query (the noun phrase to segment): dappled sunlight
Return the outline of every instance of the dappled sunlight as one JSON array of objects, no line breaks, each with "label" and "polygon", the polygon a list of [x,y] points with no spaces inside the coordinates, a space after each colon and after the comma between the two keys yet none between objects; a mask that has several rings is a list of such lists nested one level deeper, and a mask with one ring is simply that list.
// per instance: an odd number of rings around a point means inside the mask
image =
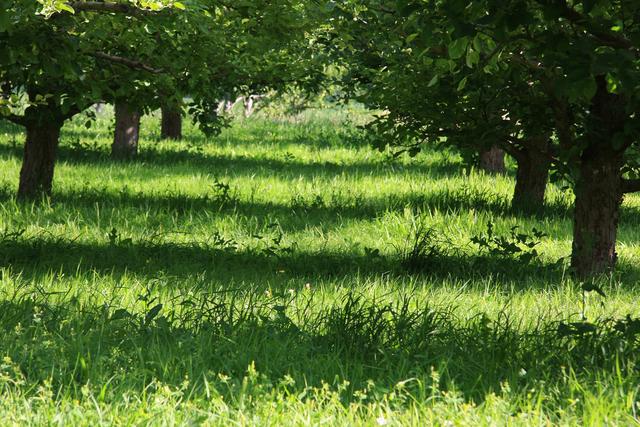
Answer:
[{"label": "dappled sunlight", "polygon": [[[141,157],[130,161],[109,160],[107,120],[100,119],[96,129],[82,130],[73,122],[65,128],[53,199],[40,203],[17,202],[13,196],[19,153],[6,136],[0,140],[0,165],[3,169],[0,215],[1,310],[4,343],[8,343],[0,384],[13,399],[42,402],[45,413],[60,405],[70,405],[65,411],[83,411],[72,402],[94,399],[107,420],[143,405],[151,412],[182,400],[183,410],[170,414],[178,420],[213,404],[226,422],[242,419],[248,400],[258,420],[270,401],[315,420],[334,410],[336,423],[352,421],[341,408],[350,407],[376,418],[430,419],[455,404],[459,409],[454,422],[467,423],[517,405],[534,386],[545,404],[521,410],[517,417],[552,417],[546,410],[605,377],[606,389],[581,394],[585,400],[601,398],[612,390],[630,396],[629,382],[614,376],[614,357],[624,361],[623,371],[633,378],[634,345],[618,332],[614,320],[638,315],[636,297],[638,200],[626,199],[619,236],[620,269],[600,286],[608,297],[589,294],[585,301],[580,284],[567,272],[571,241],[572,195],[552,185],[545,208],[526,216],[509,207],[514,175],[496,176],[465,170],[456,153],[426,150],[415,159],[390,159],[352,141],[341,144],[342,132],[319,123],[302,134],[264,119],[245,121],[206,141],[189,125],[183,142],[158,142],[143,134]],[[514,229],[537,249],[528,259],[495,243],[478,244],[489,228],[507,241]],[[585,316],[597,322],[598,333],[591,337],[571,331]],[[58,404],[52,390],[60,390],[72,399]],[[142,396],[135,399],[123,401],[120,396]],[[597,345],[604,353],[586,351]]]}]

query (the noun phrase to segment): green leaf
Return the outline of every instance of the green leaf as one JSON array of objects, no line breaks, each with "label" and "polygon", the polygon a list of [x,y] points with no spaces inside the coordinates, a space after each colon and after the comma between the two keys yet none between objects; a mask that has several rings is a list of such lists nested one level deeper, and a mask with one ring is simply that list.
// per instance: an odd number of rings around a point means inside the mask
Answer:
[{"label": "green leaf", "polygon": [[451,59],[457,59],[462,58],[466,51],[469,42],[467,37],[463,37],[451,42],[448,46],[448,54]]},{"label": "green leaf", "polygon": [[419,34],[420,33],[413,33],[406,37],[405,42],[408,44],[412,42]]},{"label": "green leaf", "polygon": [[60,11],[66,11],[70,13],[75,14],[75,10],[68,4],[63,2],[60,2],[56,5]]},{"label": "green leaf", "polygon": [[475,65],[479,63],[480,58],[480,54],[475,50],[469,49],[467,53],[466,60],[466,64],[469,68],[473,68]]},{"label": "green leaf", "polygon": [[468,78],[466,75],[459,83],[457,87],[457,91],[462,91],[466,86],[468,79]]},{"label": "green leaf", "polygon": [[147,325],[156,317],[164,305],[160,303],[150,309],[148,313],[146,314],[144,322]]},{"label": "green leaf", "polygon": [[118,320],[124,319],[126,318],[133,317],[131,313],[128,310],[124,309],[117,309],[111,316],[109,320],[113,321]]}]

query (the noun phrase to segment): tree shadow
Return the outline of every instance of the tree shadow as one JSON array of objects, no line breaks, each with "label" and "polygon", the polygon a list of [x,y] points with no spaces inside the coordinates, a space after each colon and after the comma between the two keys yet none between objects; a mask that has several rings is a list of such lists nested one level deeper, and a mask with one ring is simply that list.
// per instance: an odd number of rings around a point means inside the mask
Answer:
[{"label": "tree shadow", "polygon": [[433,286],[444,281],[459,283],[467,281],[480,286],[488,278],[506,289],[524,290],[532,288],[542,289],[560,283],[565,273],[561,264],[525,263],[514,258],[448,253],[440,253],[415,260],[408,266],[403,263],[402,254],[384,256],[363,251],[359,253],[350,252],[306,251],[294,243],[285,245],[274,244],[271,237],[255,237],[240,248],[233,244],[199,243],[180,244],[157,241],[124,239],[120,242],[99,244],[79,242],[62,237],[6,238],[0,244],[0,266],[10,268],[33,280],[38,280],[54,271],[69,275],[86,274],[121,275],[126,273],[144,277],[154,277],[160,274],[184,278],[204,273],[211,284],[245,283],[246,287],[278,285],[300,287],[310,280],[334,281],[339,284],[352,277],[367,278],[394,277],[403,281],[420,282]]},{"label": "tree shadow", "polygon": [[[347,220],[373,220],[389,213],[401,213],[409,209],[416,215],[437,211],[450,215],[469,212],[485,212],[497,217],[511,217],[523,219],[570,219],[571,208],[560,202],[547,204],[544,210],[533,216],[512,210],[508,199],[497,194],[475,190],[467,187],[460,189],[444,188],[421,194],[416,193],[367,197],[339,192],[326,195],[305,196],[293,194],[288,202],[281,202],[240,198],[217,194],[212,184],[211,191],[202,195],[193,195],[170,191],[163,193],[132,192],[126,189],[116,192],[106,189],[89,188],[55,193],[51,202],[60,209],[67,207],[81,214],[87,210],[93,212],[95,207],[159,212],[176,215],[190,215],[200,212],[207,212],[222,216],[233,214],[261,218],[277,218],[283,231],[290,232],[316,227],[330,228]],[[0,202],[6,203],[15,200],[13,188],[6,186],[0,189]],[[624,218],[640,221],[640,210],[623,209]],[[32,209],[31,203],[18,205],[18,209]],[[553,235],[558,239],[571,237],[567,231],[566,235]]]},{"label": "tree shadow", "polygon": [[395,391],[401,408],[414,400],[421,403],[444,398],[440,391],[453,390],[466,401],[481,403],[492,393],[499,393],[506,383],[516,395],[523,395],[534,386],[559,387],[560,393],[568,393],[566,373],[560,367],[572,369],[584,386],[633,367],[640,353],[621,336],[611,333],[567,338],[558,334],[558,324],[548,320],[524,330],[504,312],[493,318],[479,313],[475,316],[462,315],[455,311],[456,300],[446,307],[419,301],[415,309],[407,310],[412,301],[382,303],[364,300],[356,294],[346,293],[336,304],[313,312],[298,312],[291,306],[281,307],[282,301],[262,295],[185,295],[150,315],[150,311],[119,305],[78,305],[75,295],[54,303],[50,297],[32,294],[0,302],[0,321],[8,357],[20,363],[27,381],[24,387],[34,389],[46,382],[82,400],[81,387],[87,383],[99,386],[106,384],[116,392],[105,399],[118,402],[122,395],[153,391],[149,386],[151,379],[178,388],[185,384],[185,375],[189,375],[191,394],[206,395],[211,387],[233,406],[242,398],[267,399],[277,387],[279,392],[322,401],[322,395],[316,395],[326,382],[345,406],[363,399],[378,400]]},{"label": "tree shadow", "polygon": [[[192,150],[159,150],[154,147],[146,147],[136,159],[128,162],[154,165],[167,170],[159,170],[157,174],[163,176],[180,165],[213,175],[228,172],[235,176],[276,176],[280,178],[331,179],[338,175],[379,177],[401,172],[422,175],[434,178],[448,178],[461,175],[461,163],[450,156],[434,164],[415,161],[408,163],[364,161],[344,163],[327,161],[305,163],[292,157],[272,158],[262,158],[221,154],[212,155]],[[292,210],[278,203],[237,201],[235,207],[248,214],[263,213],[268,210],[276,215],[289,215],[294,210],[302,213],[308,218],[317,215],[326,220],[337,214],[347,218],[373,218],[387,211],[398,211],[407,207],[425,211],[437,209],[447,212],[458,212],[471,210],[488,212],[497,216],[512,216],[522,218],[567,218],[573,208],[559,200],[550,201],[534,213],[525,213],[512,209],[508,198],[489,192],[464,186],[455,190],[445,188],[427,193],[375,198],[343,200],[332,206],[327,200],[292,200]],[[183,212],[194,209],[219,209],[221,205],[209,196],[193,197],[178,194],[152,195],[122,193],[116,196],[100,189],[55,194],[55,202],[79,205],[101,203],[111,206],[128,206],[136,208],[150,208],[157,207],[178,212]],[[117,161],[110,159],[108,151],[97,147],[60,145],[58,160],[73,164],[111,165]],[[0,155],[21,157],[21,148],[0,145]],[[296,138],[285,139],[278,142],[285,145],[305,143]],[[88,137],[96,132],[72,130],[69,134],[79,133]],[[11,197],[6,188],[0,199],[6,200]],[[239,139],[232,144],[241,146],[247,142]]]}]

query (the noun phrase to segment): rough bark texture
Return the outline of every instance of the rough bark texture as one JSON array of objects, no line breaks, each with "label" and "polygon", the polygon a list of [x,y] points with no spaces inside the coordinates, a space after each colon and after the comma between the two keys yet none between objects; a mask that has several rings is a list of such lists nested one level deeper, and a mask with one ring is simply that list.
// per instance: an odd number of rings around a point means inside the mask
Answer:
[{"label": "rough bark texture", "polygon": [[516,182],[512,202],[512,208],[518,211],[528,213],[532,213],[540,211],[544,205],[545,194],[548,181],[550,165],[549,157],[545,154],[548,146],[548,140],[545,136],[538,138],[531,138],[523,143],[523,147],[514,157],[517,163]]},{"label": "rough bark texture", "polygon": [[18,193],[18,198],[23,199],[36,199],[44,195],[49,196],[51,195],[56,153],[63,121],[51,119],[46,121],[30,121],[26,123],[26,140],[24,150]]},{"label": "rough bark texture", "polygon": [[487,172],[492,173],[505,173],[505,152],[497,146],[493,146],[488,150],[480,152],[479,164],[479,168]]},{"label": "rough bark texture", "polygon": [[177,140],[182,139],[182,117],[181,112],[179,108],[171,108],[167,107],[161,109],[161,139],[168,139]]},{"label": "rough bark texture", "polygon": [[119,102],[115,106],[115,127],[114,138],[112,146],[112,156],[116,158],[131,158],[136,156],[138,151],[138,145],[141,113],[127,104]]},{"label": "rough bark texture", "polygon": [[613,137],[623,131],[626,117],[624,98],[607,92],[605,78],[598,78],[598,91],[592,101],[590,126],[587,132],[587,146],[582,152],[580,166],[580,175],[576,184],[572,256],[571,260],[574,271],[580,277],[586,277],[607,271],[614,267],[617,257],[615,249],[616,237],[620,206],[622,201],[622,181],[623,151],[614,149]]},{"label": "rough bark texture", "polygon": [[572,257],[572,266],[578,276],[585,277],[594,274],[605,272],[615,266],[617,255],[615,249],[616,237],[620,206],[622,201],[621,182],[621,172],[622,158],[612,158],[611,153],[594,153],[583,156],[583,162],[580,168],[580,179],[575,188],[576,199],[575,203]]}]

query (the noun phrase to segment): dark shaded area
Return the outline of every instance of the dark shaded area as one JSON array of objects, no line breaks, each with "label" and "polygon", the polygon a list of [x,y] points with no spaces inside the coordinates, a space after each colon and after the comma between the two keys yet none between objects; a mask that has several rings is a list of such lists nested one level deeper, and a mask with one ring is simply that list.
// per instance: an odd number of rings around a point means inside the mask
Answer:
[{"label": "dark shaded area", "polygon": [[[416,162],[406,165],[395,162],[361,162],[345,164],[334,162],[303,163],[293,158],[268,159],[243,156],[217,155],[208,155],[196,150],[170,151],[158,150],[142,141],[139,154],[126,162],[147,164],[169,168],[186,166],[204,173],[218,174],[222,172],[229,172],[236,176],[244,175],[271,176],[275,175],[287,177],[293,176],[322,177],[332,177],[339,174],[373,176],[385,176],[394,171],[421,174],[437,177],[449,176],[458,170],[458,163],[432,165]],[[115,161],[111,159],[107,150],[100,147],[63,145],[58,148],[58,160],[71,164],[109,164]],[[22,150],[21,146],[12,147],[0,144],[0,156],[9,156],[20,157]],[[241,146],[243,142],[239,141],[237,145]],[[290,141],[282,144],[294,143]]]},{"label": "dark shaded area", "polygon": [[538,262],[525,263],[516,259],[447,253],[431,255],[415,262],[410,269],[405,268],[400,257],[371,254],[364,250],[362,254],[349,253],[307,252],[295,245],[275,244],[271,235],[252,240],[249,246],[236,249],[210,243],[178,244],[125,239],[120,243],[97,245],[74,242],[64,238],[9,238],[0,243],[0,266],[11,267],[13,271],[21,271],[25,277],[37,278],[54,270],[68,275],[98,273],[119,275],[127,272],[143,276],[155,276],[160,273],[183,278],[206,273],[207,281],[218,284],[247,282],[244,286],[274,286],[296,278],[299,286],[304,286],[307,280],[338,279],[357,276],[362,278],[388,276],[400,278],[421,278],[430,286],[435,286],[444,279],[460,281],[471,281],[470,286],[484,286],[481,280],[492,277],[497,287],[501,281],[507,290],[524,290],[532,287],[544,288],[560,282],[563,274],[563,264],[544,265]]}]

